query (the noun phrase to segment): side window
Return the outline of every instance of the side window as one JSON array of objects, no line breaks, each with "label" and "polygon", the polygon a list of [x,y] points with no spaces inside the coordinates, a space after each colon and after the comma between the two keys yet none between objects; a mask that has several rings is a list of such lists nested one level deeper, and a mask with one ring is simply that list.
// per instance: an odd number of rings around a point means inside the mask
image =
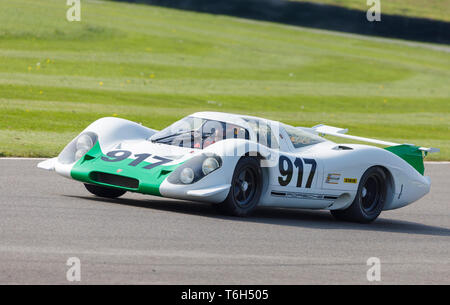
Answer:
[{"label": "side window", "polygon": [[231,124],[226,124],[225,137],[225,139],[230,139],[234,138],[241,139],[249,139],[249,131],[244,128],[237,125]]},{"label": "side window", "polygon": [[303,130],[299,128],[291,127],[293,126],[284,125],[284,128],[289,137],[290,141],[291,141],[294,148],[299,148],[320,143],[325,141],[324,139],[318,136]]},{"label": "side window", "polygon": [[279,133],[279,126],[275,124],[271,124],[270,121],[245,119],[251,127],[255,133],[257,138],[257,142],[270,148],[275,149],[279,149],[279,145],[276,134],[277,136]]}]

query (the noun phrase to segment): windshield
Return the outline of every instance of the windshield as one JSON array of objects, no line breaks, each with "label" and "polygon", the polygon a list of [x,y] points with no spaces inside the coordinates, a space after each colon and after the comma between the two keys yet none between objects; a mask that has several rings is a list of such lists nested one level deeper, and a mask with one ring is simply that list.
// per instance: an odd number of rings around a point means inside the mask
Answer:
[{"label": "windshield", "polygon": [[287,125],[283,125],[283,126],[287,133],[292,143],[295,148],[299,148],[323,142],[327,141],[326,140],[318,136],[308,132],[299,128],[297,128]]},{"label": "windshield", "polygon": [[237,125],[224,122],[193,117],[186,117],[155,134],[149,139],[153,142],[184,147],[203,149],[210,145],[225,139],[236,138],[249,139],[249,132],[244,128]]}]

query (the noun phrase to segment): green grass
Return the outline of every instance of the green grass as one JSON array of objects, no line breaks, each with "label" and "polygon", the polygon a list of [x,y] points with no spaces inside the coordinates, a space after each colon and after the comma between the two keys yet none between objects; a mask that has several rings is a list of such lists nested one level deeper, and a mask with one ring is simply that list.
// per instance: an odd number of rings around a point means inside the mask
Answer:
[{"label": "green grass", "polygon": [[[381,0],[381,13],[384,14],[399,15],[413,17],[417,17],[440,20],[450,22],[450,0]],[[366,11],[370,7],[366,4],[366,0],[292,0],[290,1],[306,2],[314,2],[335,5],[359,10]]]},{"label": "green grass", "polygon": [[149,127],[159,129],[192,112],[208,110],[257,115],[299,126],[310,126],[322,123],[349,128],[351,134],[442,148],[442,153],[430,155],[429,160],[450,160],[450,53],[400,42],[367,39],[274,24],[132,4],[82,0],[82,21],[70,23],[65,20],[65,1],[53,0],[0,0],[2,9],[0,13],[0,156],[54,156],[79,132],[94,120],[106,116],[116,116],[140,122]]}]

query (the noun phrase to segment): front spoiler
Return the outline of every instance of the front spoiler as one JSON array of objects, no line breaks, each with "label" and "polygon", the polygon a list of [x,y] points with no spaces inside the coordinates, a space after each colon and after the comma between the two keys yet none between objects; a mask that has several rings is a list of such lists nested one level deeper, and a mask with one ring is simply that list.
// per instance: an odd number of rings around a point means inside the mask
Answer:
[{"label": "front spoiler", "polygon": [[57,161],[57,158],[50,158],[52,159],[48,159],[39,163],[38,164],[37,166],[38,168],[50,171],[54,171],[55,169],[55,165]]},{"label": "front spoiler", "polygon": [[214,196],[218,194],[223,192],[228,191],[231,185],[229,184],[225,185],[223,185],[215,187],[207,188],[204,189],[190,190],[185,193],[189,196],[200,197],[209,197]]}]

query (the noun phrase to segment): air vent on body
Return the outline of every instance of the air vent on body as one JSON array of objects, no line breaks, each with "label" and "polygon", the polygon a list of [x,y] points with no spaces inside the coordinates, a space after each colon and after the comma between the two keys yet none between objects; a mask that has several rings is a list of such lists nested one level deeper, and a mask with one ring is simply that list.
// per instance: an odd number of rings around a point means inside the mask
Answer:
[{"label": "air vent on body", "polygon": [[353,150],[353,148],[347,146],[339,145],[333,148],[335,150]]},{"label": "air vent on body", "polygon": [[101,183],[108,184],[114,186],[124,187],[129,188],[137,189],[139,186],[139,181],[136,179],[107,173],[99,172],[93,172],[90,174],[90,178],[94,181]]}]

